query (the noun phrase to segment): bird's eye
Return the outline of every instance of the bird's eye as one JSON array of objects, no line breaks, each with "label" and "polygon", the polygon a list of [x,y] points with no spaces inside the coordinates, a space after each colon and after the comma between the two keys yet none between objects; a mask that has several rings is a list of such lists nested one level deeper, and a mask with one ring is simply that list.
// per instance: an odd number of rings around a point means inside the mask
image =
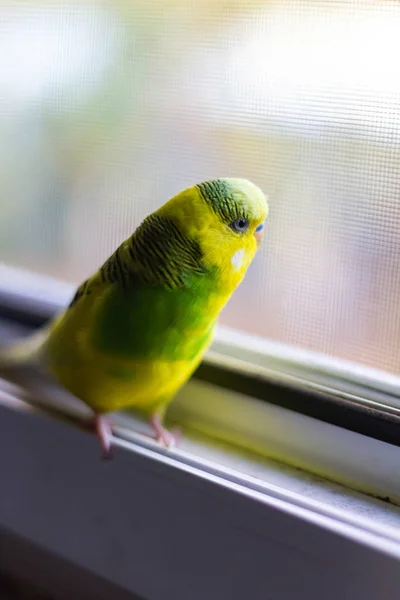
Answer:
[{"label": "bird's eye", "polygon": [[231,223],[230,226],[232,230],[238,233],[242,233],[246,231],[247,230],[249,226],[249,222],[247,219],[243,218],[239,218]]}]

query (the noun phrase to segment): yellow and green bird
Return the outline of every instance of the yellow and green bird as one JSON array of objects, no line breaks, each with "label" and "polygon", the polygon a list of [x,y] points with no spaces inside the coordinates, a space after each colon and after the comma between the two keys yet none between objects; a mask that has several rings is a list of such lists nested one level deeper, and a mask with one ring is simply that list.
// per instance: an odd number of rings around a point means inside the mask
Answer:
[{"label": "yellow and green bird", "polygon": [[61,384],[93,410],[96,431],[106,454],[110,452],[110,426],[105,413],[128,407],[134,407],[146,413],[157,439],[168,446],[173,440],[173,435],[161,425],[165,409],[179,389],[193,373],[210,343],[219,313],[243,278],[261,240],[268,209],[266,197],[257,186],[245,179],[221,178],[193,185],[175,196],[144,220],[132,235],[121,244],[101,268],[79,286],[69,306],[38,335],[11,350],[6,350],[0,358],[0,368],[21,361],[39,360]]}]

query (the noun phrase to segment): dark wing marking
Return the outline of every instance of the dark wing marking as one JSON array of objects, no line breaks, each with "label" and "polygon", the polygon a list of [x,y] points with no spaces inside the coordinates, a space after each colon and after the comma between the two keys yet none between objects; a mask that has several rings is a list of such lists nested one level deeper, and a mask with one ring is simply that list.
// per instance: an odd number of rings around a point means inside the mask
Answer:
[{"label": "dark wing marking", "polygon": [[150,284],[161,285],[169,289],[174,289],[184,286],[190,274],[203,274],[206,270],[202,262],[203,255],[197,242],[184,236],[172,219],[153,214],[146,218],[131,237],[120,245],[117,249],[104,263],[96,275],[82,283],[77,290],[74,297],[69,306],[73,306],[81,297],[91,293],[93,287],[96,283],[109,284],[120,283],[125,288],[133,286],[137,280]]},{"label": "dark wing marking", "polygon": [[120,282],[125,288],[128,284],[129,280],[129,266],[124,255],[123,244],[117,248],[117,249],[104,263],[100,270],[100,276],[103,283],[111,283]]},{"label": "dark wing marking", "polygon": [[197,242],[184,236],[172,219],[153,214],[144,220],[128,242],[128,252],[136,273],[141,280],[146,283],[162,285],[170,289],[184,286],[188,275],[195,273],[200,274],[206,272],[202,261],[203,255]]},{"label": "dark wing marking", "polygon": [[91,292],[90,288],[88,286],[89,280],[87,279],[78,287],[74,296],[71,302],[70,303],[68,308],[72,307],[80,298],[86,294],[90,294]]}]

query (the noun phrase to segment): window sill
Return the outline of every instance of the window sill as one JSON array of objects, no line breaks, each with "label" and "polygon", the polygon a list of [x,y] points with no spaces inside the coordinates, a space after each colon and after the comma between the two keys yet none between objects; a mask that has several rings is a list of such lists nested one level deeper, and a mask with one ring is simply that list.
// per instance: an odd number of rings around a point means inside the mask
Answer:
[{"label": "window sill", "polygon": [[[96,582],[104,580],[113,593],[103,597],[124,598],[128,591],[145,598],[219,598],[325,598],[392,598],[394,588],[400,584],[398,561],[400,557],[400,511],[395,507],[275,462],[237,454],[228,446],[217,446],[204,439],[184,439],[179,449],[163,450],[143,435],[132,432],[131,417],[120,417],[115,439],[116,455],[114,462],[100,462],[96,439],[75,426],[51,417],[18,402],[0,406],[0,436],[4,450],[0,456],[0,472],[7,485],[0,499],[0,529],[46,552],[53,560],[44,561],[43,572],[35,574],[43,585],[48,582],[47,569],[54,559],[64,572],[66,563]],[[97,589],[92,597],[86,584],[83,598],[102,598]],[[4,557],[8,554],[7,537],[1,536]],[[12,400],[10,394],[3,391],[2,398]],[[79,600],[79,590],[75,590],[74,599]],[[36,558],[34,550],[28,564]],[[21,564],[18,557],[13,569]]]},{"label": "window sill", "polygon": [[[0,528],[120,588],[146,598],[275,598],[393,598],[393,587],[400,584],[398,561],[400,557],[399,511],[394,507],[267,461],[257,463],[249,458],[237,458],[225,448],[213,448],[198,441],[185,440],[181,449],[164,451],[139,434],[131,434],[133,442],[116,438],[116,459],[111,462],[99,461],[97,441],[87,433],[43,414],[2,406],[0,410],[0,437],[4,450],[0,455],[0,471],[6,484],[0,499]],[[238,470],[250,469],[251,475],[243,475]],[[7,542],[3,550],[7,555]]]},{"label": "window sill", "polygon": [[[178,449],[164,450],[139,432],[145,426],[129,414],[116,415],[115,439],[116,459],[110,463],[100,461],[97,442],[81,427],[85,411],[61,390],[38,378],[33,396],[0,380],[0,437],[4,451],[0,455],[0,472],[5,483],[0,499],[0,524],[2,565],[17,573],[33,562],[38,547],[47,557],[40,569],[33,572],[39,583],[47,584],[49,563],[61,576],[52,579],[57,598],[126,598],[127,592],[149,599],[248,598],[299,599],[392,598],[400,583],[400,510],[396,507],[348,488],[359,488],[400,501],[399,447],[220,386],[200,378],[193,378],[171,406],[170,418],[182,426],[186,435]],[[70,569],[91,582],[71,591],[66,581],[62,591],[54,585]],[[12,335],[25,333],[13,324],[1,330]],[[344,487],[319,477],[318,473],[349,485]],[[9,550],[16,547],[10,540],[19,539],[19,553]],[[114,586],[112,594],[105,591],[107,586]]]}]

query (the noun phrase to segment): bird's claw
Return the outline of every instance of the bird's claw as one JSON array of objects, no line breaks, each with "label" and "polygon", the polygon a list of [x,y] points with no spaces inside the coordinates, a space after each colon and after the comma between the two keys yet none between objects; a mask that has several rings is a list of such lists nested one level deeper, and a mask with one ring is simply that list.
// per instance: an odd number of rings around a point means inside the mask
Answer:
[{"label": "bird's claw", "polygon": [[163,426],[159,417],[155,415],[152,415],[149,420],[150,424],[153,429],[155,433],[155,440],[161,445],[167,448],[172,448],[176,446],[180,438],[180,431],[177,427],[170,431]]},{"label": "bird's claw", "polygon": [[101,415],[96,415],[94,418],[93,423],[96,434],[100,442],[102,451],[102,460],[111,460],[113,457],[113,451],[111,447],[111,440],[112,432],[110,423],[107,418]]}]

